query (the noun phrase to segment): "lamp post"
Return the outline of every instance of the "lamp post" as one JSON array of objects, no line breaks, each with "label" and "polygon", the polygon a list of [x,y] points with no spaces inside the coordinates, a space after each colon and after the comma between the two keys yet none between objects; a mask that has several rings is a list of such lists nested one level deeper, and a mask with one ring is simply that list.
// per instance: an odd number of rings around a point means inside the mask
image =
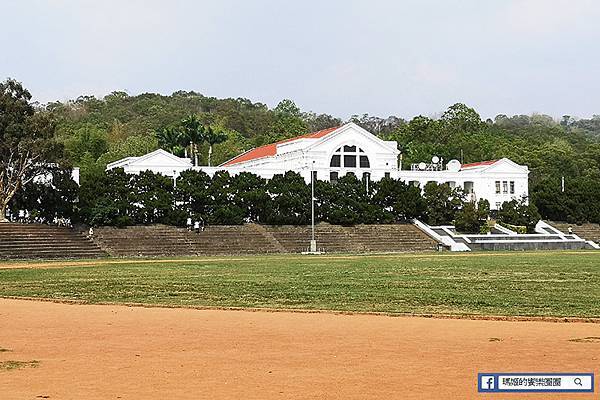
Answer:
[{"label": "lamp post", "polygon": [[315,161],[313,159],[312,164],[311,171],[311,232],[310,253],[316,253],[317,249],[315,237],[315,209],[314,204],[315,200],[314,193],[314,165]]},{"label": "lamp post", "polygon": [[174,171],[173,169],[173,177],[174,189],[176,186],[177,174],[175,169]]}]

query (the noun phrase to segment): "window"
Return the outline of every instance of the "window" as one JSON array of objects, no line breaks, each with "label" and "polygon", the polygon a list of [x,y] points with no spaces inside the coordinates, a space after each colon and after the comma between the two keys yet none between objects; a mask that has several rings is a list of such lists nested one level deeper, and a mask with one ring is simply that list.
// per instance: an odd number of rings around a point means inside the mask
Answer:
[{"label": "window", "polygon": [[515,192],[515,183],[514,181],[510,181],[510,194],[514,194]]},{"label": "window", "polygon": [[452,189],[454,189],[456,186],[456,182],[454,181],[449,181],[445,183]]},{"label": "window", "polygon": [[350,176],[354,176],[355,178],[355,176],[354,172],[349,172],[345,175]]},{"label": "window", "polygon": [[508,194],[508,183],[507,181],[503,181],[503,194]]},{"label": "window", "polygon": [[338,172],[336,172],[332,171],[331,173],[330,171],[330,182],[334,182],[333,183],[337,182],[338,178]]},{"label": "window", "polygon": [[416,187],[420,187],[420,185],[419,181],[409,181],[409,185]]},{"label": "window", "polygon": [[361,155],[359,159],[360,159],[360,167],[363,168],[370,168],[370,165],[368,157],[366,156]]},{"label": "window", "polygon": [[501,182],[499,181],[495,181],[495,185],[496,191],[495,189],[496,194],[500,194],[501,192]]},{"label": "window", "polygon": [[339,155],[333,155],[330,162],[330,167],[340,167],[341,165],[341,156]]},{"label": "window", "polygon": [[330,167],[335,168],[370,168],[370,161],[368,157],[363,150],[359,148],[355,145],[349,146],[348,144],[337,149],[334,154],[331,158],[330,163]]},{"label": "window", "polygon": [[385,172],[384,175],[385,178],[390,178],[390,172]]},{"label": "window", "polygon": [[464,192],[467,194],[473,194],[474,192],[474,182],[472,181],[465,181],[464,184]]},{"label": "window", "polygon": [[354,155],[344,155],[344,167],[349,168],[355,168],[356,166],[356,156]]}]

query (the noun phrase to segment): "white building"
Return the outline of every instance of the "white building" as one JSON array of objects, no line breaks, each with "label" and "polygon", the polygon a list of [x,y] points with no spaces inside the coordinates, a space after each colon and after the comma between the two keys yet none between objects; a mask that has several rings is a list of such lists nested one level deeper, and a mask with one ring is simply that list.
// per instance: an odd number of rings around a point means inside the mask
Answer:
[{"label": "white building", "polygon": [[327,129],[255,148],[239,155],[217,167],[193,166],[190,159],[177,157],[163,150],[158,150],[140,157],[130,157],[108,164],[107,169],[124,168],[125,172],[132,173],[148,170],[176,178],[183,171],[189,169],[201,170],[212,176],[216,171],[225,170],[234,175],[241,172],[250,172],[267,179],[287,171],[294,171],[302,175],[306,181],[310,182],[311,170],[319,180],[333,181],[347,174],[353,174],[361,179],[379,180],[386,176],[422,187],[429,182],[446,183],[453,187],[461,187],[474,199],[484,198],[489,201],[492,209],[498,209],[503,202],[528,196],[528,168],[505,158],[497,160],[462,165],[455,159],[443,166],[443,160],[434,159],[435,163],[413,165],[410,170],[403,170],[399,164],[399,152],[396,141],[384,141],[353,123],[349,123],[340,127]]}]

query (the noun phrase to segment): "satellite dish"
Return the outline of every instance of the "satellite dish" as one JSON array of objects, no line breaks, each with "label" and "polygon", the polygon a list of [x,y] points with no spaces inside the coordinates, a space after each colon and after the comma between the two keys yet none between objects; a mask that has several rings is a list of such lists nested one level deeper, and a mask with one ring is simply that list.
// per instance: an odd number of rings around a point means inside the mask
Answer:
[{"label": "satellite dish", "polygon": [[437,164],[440,160],[438,156],[433,156],[432,158],[432,162],[433,164]]},{"label": "satellite dish", "polygon": [[460,170],[461,166],[460,162],[454,158],[447,163],[446,168],[448,171],[457,172]]},{"label": "satellite dish", "polygon": [[426,164],[424,162],[420,162],[418,166],[419,170],[425,170],[426,168]]}]

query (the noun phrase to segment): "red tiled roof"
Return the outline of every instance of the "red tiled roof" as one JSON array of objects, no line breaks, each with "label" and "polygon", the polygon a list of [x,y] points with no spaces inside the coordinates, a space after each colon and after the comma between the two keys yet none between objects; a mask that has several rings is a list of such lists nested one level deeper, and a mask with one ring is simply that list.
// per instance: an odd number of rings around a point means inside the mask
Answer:
[{"label": "red tiled roof", "polygon": [[461,167],[461,169],[464,169],[477,167],[491,165],[495,163],[500,160],[489,160],[487,161],[483,161],[474,163],[464,164]]},{"label": "red tiled roof", "polygon": [[310,133],[277,142],[252,149],[222,164],[224,166],[229,166],[235,164],[252,160],[269,156],[275,156],[277,153],[277,145],[305,138],[321,138],[338,129],[340,127],[334,127]]}]

